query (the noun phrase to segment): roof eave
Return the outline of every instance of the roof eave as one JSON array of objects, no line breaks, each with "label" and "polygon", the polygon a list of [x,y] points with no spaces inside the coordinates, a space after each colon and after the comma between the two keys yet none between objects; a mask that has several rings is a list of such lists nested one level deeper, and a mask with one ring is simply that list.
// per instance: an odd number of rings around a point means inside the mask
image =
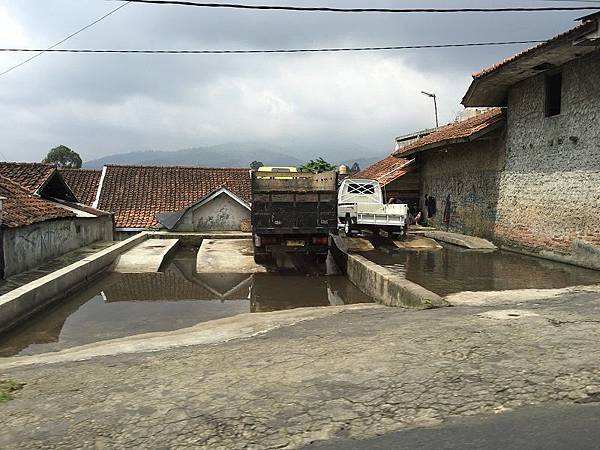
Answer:
[{"label": "roof eave", "polygon": [[[525,54],[490,71],[479,76],[475,75],[471,84],[461,102],[466,107],[478,107],[507,106],[508,90],[513,85],[544,72],[544,70],[536,72],[534,67],[540,64],[540,61],[534,61],[549,52],[554,52],[553,58],[557,58],[557,50],[564,47],[565,53],[570,53],[564,58],[560,58],[557,67],[600,48],[600,39],[596,38],[599,28],[598,21],[590,21],[558,38],[551,39],[538,48],[531,49]],[[511,78],[509,73],[508,79],[502,80],[506,72],[522,66],[526,65],[520,71],[522,75]],[[534,64],[525,64],[533,60]],[[590,35],[591,39],[585,39]]]},{"label": "roof eave", "polygon": [[424,146],[411,150],[405,153],[398,153],[397,156],[402,157],[414,156],[415,154],[442,147],[445,147],[458,144],[473,142],[483,137],[500,128],[504,127],[505,121],[503,120],[498,120],[483,129],[471,134],[470,136],[449,139],[424,145]]}]

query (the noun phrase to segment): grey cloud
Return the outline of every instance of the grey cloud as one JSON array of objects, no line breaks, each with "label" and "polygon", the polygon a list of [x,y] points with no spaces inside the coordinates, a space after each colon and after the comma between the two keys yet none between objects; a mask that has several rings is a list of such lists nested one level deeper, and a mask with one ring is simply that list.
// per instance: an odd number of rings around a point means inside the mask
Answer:
[{"label": "grey cloud", "polygon": [[[451,120],[469,83],[469,74],[523,49],[523,46],[394,52],[365,55],[143,56],[89,55],[46,55],[0,79],[0,131],[4,139],[3,153],[11,158],[38,160],[52,146],[61,142],[79,149],[87,159],[116,152],[146,149],[170,149],[240,140],[305,143],[312,148],[320,142],[346,142],[380,153],[391,145],[394,135],[431,125],[431,103],[417,94],[421,88],[436,89],[440,97],[442,122]],[[62,47],[119,48],[268,48],[358,46],[531,39],[552,36],[572,26],[577,13],[477,15],[353,15],[246,12],[132,4],[69,42]],[[91,2],[20,0],[1,5],[23,28],[30,46],[51,43],[114,7],[112,2]],[[453,7],[481,5],[480,0],[443,2]],[[406,1],[401,6],[439,6],[442,2]],[[328,5],[364,5],[360,0],[327,1]],[[18,58],[0,56],[0,69]],[[368,4],[399,6],[398,1],[377,1]],[[525,4],[505,1],[501,4]]]}]

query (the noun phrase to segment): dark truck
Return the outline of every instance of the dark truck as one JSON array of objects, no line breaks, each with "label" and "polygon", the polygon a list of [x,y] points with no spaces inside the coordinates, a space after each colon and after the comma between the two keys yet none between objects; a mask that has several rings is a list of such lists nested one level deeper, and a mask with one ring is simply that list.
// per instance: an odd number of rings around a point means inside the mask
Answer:
[{"label": "dark truck", "polygon": [[313,255],[322,260],[326,258],[329,247],[329,233],[337,230],[337,172],[328,172],[319,174],[295,172],[271,172],[259,171],[252,173],[252,228],[254,247],[254,258],[256,262],[265,262],[277,252],[298,253]]}]

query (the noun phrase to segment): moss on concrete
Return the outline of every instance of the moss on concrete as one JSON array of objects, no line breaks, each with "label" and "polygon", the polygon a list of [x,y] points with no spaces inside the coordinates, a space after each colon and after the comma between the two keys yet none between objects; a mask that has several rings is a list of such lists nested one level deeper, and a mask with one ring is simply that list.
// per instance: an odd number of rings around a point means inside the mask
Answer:
[{"label": "moss on concrete", "polygon": [[8,401],[12,399],[12,393],[19,391],[23,388],[25,384],[9,379],[0,379],[0,403]]}]

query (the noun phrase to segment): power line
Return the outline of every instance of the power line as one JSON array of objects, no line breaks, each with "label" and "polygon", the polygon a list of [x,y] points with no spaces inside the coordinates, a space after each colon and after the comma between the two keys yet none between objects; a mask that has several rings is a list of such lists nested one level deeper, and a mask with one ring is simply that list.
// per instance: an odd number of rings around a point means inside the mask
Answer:
[{"label": "power line", "polygon": [[127,2],[114,9],[110,11],[106,14],[87,25],[83,27],[56,43],[47,48],[43,49],[35,50],[39,53],[19,63],[0,73],[0,77],[24,65],[37,58],[46,52],[50,52],[58,46],[75,36],[88,29],[110,16],[129,4],[132,1],[127,1]]},{"label": "power line", "polygon": [[305,12],[326,12],[349,13],[486,13],[509,12],[536,12],[559,11],[575,11],[600,10],[600,6],[577,6],[553,7],[549,6],[545,7],[514,7],[492,8],[391,8],[349,8],[327,7],[286,6],[278,5],[259,5],[197,2],[193,1],[173,0],[131,0],[131,3],[135,3],[161,5],[171,5],[188,6],[210,8],[222,8],[256,10],[271,10]]},{"label": "power line", "polygon": [[[498,46],[528,44],[538,44],[546,40],[527,40],[525,41],[487,42],[473,43],[434,44],[391,46],[355,47],[327,48],[274,49],[253,49],[243,50],[239,49],[229,50],[156,50],[142,49],[138,50],[122,49],[51,49],[45,51],[51,53],[72,53],[95,54],[204,54],[257,54],[280,53],[314,53],[337,52],[360,52],[375,51],[398,50],[421,49],[461,48],[468,47]],[[0,48],[0,52],[37,52],[42,50],[36,49],[14,48]]]}]

